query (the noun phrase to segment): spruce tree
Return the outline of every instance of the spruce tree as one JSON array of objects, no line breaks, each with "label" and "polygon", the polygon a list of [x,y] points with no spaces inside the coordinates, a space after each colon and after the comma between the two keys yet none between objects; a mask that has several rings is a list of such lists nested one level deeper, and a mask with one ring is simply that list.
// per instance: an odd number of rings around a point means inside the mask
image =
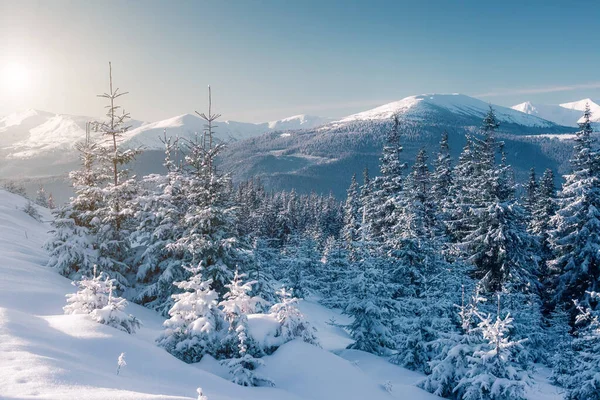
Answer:
[{"label": "spruce tree", "polygon": [[370,241],[381,243],[385,241],[384,236],[395,223],[396,208],[402,188],[402,175],[404,167],[400,160],[400,155],[402,151],[402,147],[400,144],[400,122],[398,116],[394,116],[391,127],[388,133],[380,162],[380,167],[381,175],[376,177],[373,183],[372,193],[369,197],[369,201],[364,204],[367,228]]},{"label": "spruce tree", "polygon": [[201,273],[201,268],[194,268],[189,270],[191,277],[186,281],[174,283],[183,292],[173,295],[174,303],[169,312],[170,318],[164,322],[164,331],[157,339],[157,344],[176,357],[188,363],[199,362],[206,353],[217,357],[221,349],[221,338],[226,325],[224,314],[218,307],[218,295],[215,290],[211,289],[211,279],[205,280]]},{"label": "spruce tree", "polygon": [[573,347],[575,351],[575,360],[574,367],[569,373],[569,377],[566,378],[565,385],[568,389],[566,397],[569,400],[596,400],[600,399],[600,305],[600,292],[587,292],[587,303],[593,303],[593,306],[589,306],[576,302],[578,312],[576,323],[580,328],[577,336],[573,343]]},{"label": "spruce tree", "polygon": [[440,221],[446,224],[449,218],[449,214],[451,210],[451,189],[453,185],[453,176],[452,159],[450,155],[450,151],[448,141],[448,132],[444,131],[441,138],[439,150],[434,165],[434,170],[431,175],[431,186],[432,200],[437,206]]},{"label": "spruce tree", "polygon": [[121,288],[127,287],[132,284],[128,276],[132,273],[131,266],[131,245],[129,238],[134,225],[133,210],[127,206],[128,202],[135,198],[137,194],[137,185],[135,179],[129,176],[128,164],[141,152],[137,149],[123,149],[119,143],[123,135],[131,127],[126,124],[130,116],[115,101],[127,93],[113,88],[112,66],[109,62],[109,91],[99,96],[108,100],[106,120],[94,123],[94,129],[107,139],[105,145],[96,147],[97,152],[95,156],[100,168],[99,175],[100,181],[99,190],[102,201],[93,214],[95,238],[98,251],[98,266],[101,271],[105,271],[115,278]]},{"label": "spruce tree", "polygon": [[351,178],[351,183],[347,191],[347,195],[343,210],[344,225],[342,231],[342,237],[345,242],[348,249],[350,249],[352,245],[359,237],[359,231],[361,219],[360,206],[359,189],[355,174]]},{"label": "spruce tree", "polygon": [[551,244],[555,256],[550,265],[557,275],[555,299],[569,306],[573,310],[571,300],[575,299],[584,305],[589,305],[589,292],[600,292],[600,157],[591,134],[593,130],[590,121],[591,113],[587,105],[575,139],[574,155],[571,161],[572,172],[564,176],[565,180],[558,201],[558,209],[552,221]]}]

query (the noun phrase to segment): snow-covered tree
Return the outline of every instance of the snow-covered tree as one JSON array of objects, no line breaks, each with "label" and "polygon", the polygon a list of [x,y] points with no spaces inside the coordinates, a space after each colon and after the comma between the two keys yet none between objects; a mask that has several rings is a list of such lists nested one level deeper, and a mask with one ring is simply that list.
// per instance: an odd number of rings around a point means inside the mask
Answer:
[{"label": "snow-covered tree", "polygon": [[375,178],[372,184],[368,200],[363,201],[364,213],[363,229],[365,229],[370,241],[383,243],[384,236],[395,223],[395,209],[398,202],[398,197],[401,193],[403,180],[402,175],[404,169],[404,165],[399,158],[403,148],[400,144],[400,121],[398,116],[393,116],[392,126],[389,131],[387,137],[380,161],[380,167],[381,175]]},{"label": "snow-covered tree", "polygon": [[344,225],[342,229],[342,236],[348,249],[350,249],[352,245],[359,237],[360,221],[361,223],[362,216],[360,212],[360,206],[359,189],[355,173],[352,177],[351,183],[347,191],[346,201],[344,205]]},{"label": "snow-covered tree", "polygon": [[392,299],[393,290],[380,265],[381,260],[371,257],[367,249],[359,249],[359,258],[354,264],[354,268],[351,272],[348,284],[347,303],[344,313],[353,319],[347,327],[354,342],[347,347],[354,349],[365,351],[375,354],[389,354],[394,345],[393,335],[390,327],[395,308],[395,303]]},{"label": "snow-covered tree", "polygon": [[461,399],[464,391],[457,388],[458,383],[464,378],[469,368],[470,357],[476,352],[480,350],[484,342],[478,331],[474,327],[474,319],[478,311],[478,305],[486,299],[479,296],[479,288],[475,289],[474,295],[467,301],[465,297],[465,290],[463,286],[461,292],[462,296],[458,314],[460,325],[456,331],[442,333],[439,337],[428,345],[434,349],[437,354],[429,364],[430,373],[426,378],[419,382],[418,386],[429,392],[442,397],[454,399]]},{"label": "snow-covered tree", "polygon": [[125,309],[128,303],[124,298],[113,296],[113,282],[110,282],[109,286],[108,301],[104,307],[93,310],[90,314],[91,316],[96,322],[114,327],[124,331],[130,334],[135,333],[136,330],[140,328],[141,322],[134,316],[125,312]]},{"label": "snow-covered tree", "polygon": [[224,148],[224,144],[216,142],[213,131],[214,127],[213,122],[221,115],[212,113],[211,91],[209,86],[209,115],[199,114],[207,122],[205,133],[183,143],[184,160],[185,193],[188,204],[182,218],[182,234],[174,243],[167,246],[169,250],[183,252],[185,258],[191,264],[200,266],[203,270],[203,275],[212,282],[212,288],[221,296],[226,293],[225,285],[231,281],[239,260],[241,248],[247,247],[236,235],[235,225],[237,208],[233,202],[233,194],[231,190],[231,180],[229,175],[220,173],[216,170],[215,159]]},{"label": "snow-covered tree", "polygon": [[319,342],[315,335],[316,330],[298,309],[297,306],[298,299],[293,297],[290,291],[286,290],[285,288],[281,288],[277,293],[280,297],[281,301],[271,307],[270,312],[280,324],[278,329],[277,336],[281,340],[282,344],[297,338],[301,338],[304,342],[319,346]]},{"label": "snow-covered tree", "polygon": [[48,207],[51,211],[52,210],[56,208],[56,206],[52,192],[48,194],[47,205],[47,209]]},{"label": "snow-covered tree", "polygon": [[550,265],[559,276],[555,285],[555,299],[572,307],[571,300],[575,299],[585,306],[589,304],[589,292],[600,292],[600,157],[591,134],[593,130],[590,121],[591,113],[587,105],[582,122],[575,138],[574,155],[571,160],[572,172],[566,176],[558,201],[559,207],[552,221],[554,229],[551,233],[551,243],[555,256]]},{"label": "snow-covered tree", "polygon": [[72,279],[78,280],[85,276],[90,275],[97,260],[97,254],[90,237],[90,233],[87,227],[78,225],[73,217],[74,212],[71,205],[69,204],[58,209],[53,213],[54,219],[52,223],[51,237],[43,246],[49,253],[48,267],[55,269],[59,273]]},{"label": "snow-covered tree", "polygon": [[566,387],[574,369],[576,355],[573,346],[573,338],[570,333],[571,329],[570,322],[570,314],[566,309],[562,303],[552,313],[549,320],[548,335],[549,339],[547,349],[550,354],[549,364],[552,366],[552,374],[549,379],[553,383],[559,386]]},{"label": "snow-covered tree", "polygon": [[35,203],[38,205],[43,207],[50,208],[48,202],[49,199],[47,194],[43,186],[41,184],[36,192],[36,196]]},{"label": "snow-covered tree", "polygon": [[578,312],[576,323],[582,327],[573,343],[573,347],[576,353],[574,367],[568,372],[569,376],[565,380],[565,385],[568,389],[566,397],[569,400],[596,400],[600,399],[600,305],[600,292],[587,292],[588,303],[593,303],[595,307],[589,306],[576,302]]},{"label": "snow-covered tree", "polygon": [[174,304],[169,311],[170,318],[164,322],[164,330],[157,340],[157,344],[165,349],[176,357],[188,363],[199,362],[205,354],[217,355],[220,349],[220,342],[223,330],[227,326],[223,313],[218,307],[218,295],[215,290],[211,289],[211,280],[203,280],[200,268],[190,269],[191,277],[186,281],[174,283],[183,293],[173,294]]},{"label": "snow-covered tree", "polygon": [[135,218],[138,226],[132,234],[132,241],[138,243],[143,252],[136,258],[137,273],[136,278],[139,288],[136,292],[135,301],[166,315],[173,304],[171,296],[177,289],[172,283],[185,280],[188,276],[183,264],[192,260],[185,259],[182,251],[178,251],[172,247],[175,242],[182,237],[183,231],[181,224],[187,203],[187,183],[182,173],[181,167],[175,158],[179,152],[178,141],[164,137],[163,141],[165,145],[165,160],[163,164],[168,172],[164,175],[150,175],[143,178],[141,185],[144,190],[129,204],[135,211]]},{"label": "snow-covered tree", "polygon": [[128,333],[134,333],[141,325],[140,321],[132,315],[126,314],[124,310],[127,305],[127,301],[121,297],[113,296],[114,279],[109,278],[106,274],[101,273],[90,279],[84,276],[80,281],[74,281],[72,284],[78,288],[77,292],[73,294],[67,294],[67,305],[63,307],[65,314],[86,314],[91,316],[96,322],[111,326],[122,330]]},{"label": "snow-covered tree", "polygon": [[441,138],[439,151],[435,160],[434,169],[431,175],[431,194],[433,200],[437,205],[440,220],[445,222],[449,218],[448,214],[451,208],[450,202],[451,190],[453,183],[453,176],[452,159],[450,155],[450,150],[448,140],[448,135],[447,131],[444,131]]},{"label": "snow-covered tree", "polygon": [[509,313],[502,319],[500,315],[500,306],[495,319],[490,315],[484,316],[478,312],[474,313],[479,319],[478,329],[486,342],[467,359],[469,363],[464,377],[458,383],[454,391],[461,393],[460,398],[466,400],[502,400],[525,399],[525,389],[532,384],[529,372],[523,370],[515,359],[515,352],[520,349],[522,341],[512,341],[509,336],[509,332],[512,326],[512,318]]},{"label": "snow-covered tree", "polygon": [[[248,347],[253,347],[253,343],[247,336],[248,326],[247,319],[247,315],[255,313],[262,299],[253,298],[248,294],[252,289],[253,281],[243,282],[246,275],[240,274],[236,271],[230,284],[225,286],[228,290],[223,299],[219,304],[219,307],[223,312],[225,320],[228,324],[228,330],[227,335],[222,341],[222,347],[219,352],[224,354],[226,358],[231,358],[237,356],[239,351],[241,357],[242,347],[244,353],[248,352]],[[251,349],[251,353],[258,353]]]},{"label": "snow-covered tree", "polygon": [[529,177],[525,191],[523,202],[525,208],[530,215],[534,212],[536,208],[538,203],[539,185],[537,181],[536,176],[535,169],[531,168],[529,173]]},{"label": "snow-covered tree", "polygon": [[[459,247],[467,260],[475,266],[474,271],[476,279],[482,279],[486,289],[491,292],[500,291],[505,283],[510,282],[515,289],[537,291],[539,284],[537,280],[538,267],[533,253],[535,244],[534,238],[527,232],[525,224],[525,213],[514,197],[515,186],[510,167],[506,165],[504,154],[500,165],[495,162],[501,144],[496,140],[495,132],[499,125],[491,107],[484,120],[482,130],[483,138],[474,138],[469,151],[469,163],[456,168],[463,173],[469,171],[469,176],[465,176],[459,183],[464,186],[460,188],[463,194],[459,199],[460,223],[462,232]],[[463,161],[467,158],[468,154],[464,154]]]},{"label": "snow-covered tree", "polygon": [[[325,248],[323,252],[322,266],[320,268],[318,287],[322,295],[321,303],[328,307],[343,308],[347,305],[347,301],[345,297],[346,287],[350,267],[348,259],[348,252],[342,241],[330,236],[325,244]],[[352,242],[353,247],[356,242]]]}]

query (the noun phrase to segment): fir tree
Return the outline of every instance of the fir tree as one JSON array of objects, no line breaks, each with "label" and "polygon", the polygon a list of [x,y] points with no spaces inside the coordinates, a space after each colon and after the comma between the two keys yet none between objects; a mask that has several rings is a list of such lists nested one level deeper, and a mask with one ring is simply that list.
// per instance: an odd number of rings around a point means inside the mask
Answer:
[{"label": "fir tree", "polygon": [[593,303],[596,308],[585,306],[578,302],[576,302],[578,313],[576,322],[580,327],[577,338],[573,341],[573,347],[576,353],[574,367],[569,373],[570,376],[565,380],[565,385],[568,389],[566,397],[569,400],[596,400],[600,399],[600,308],[596,305],[600,303],[600,293],[596,292],[588,292],[587,295],[588,302]]},{"label": "fir tree", "polygon": [[431,175],[431,191],[433,201],[438,205],[438,209],[440,213],[440,219],[445,222],[449,218],[448,214],[451,208],[450,201],[451,189],[453,185],[453,176],[452,159],[450,155],[450,151],[448,141],[448,135],[447,131],[444,131],[440,142],[440,146],[434,166],[434,170]]},{"label": "fir tree", "polygon": [[347,191],[346,201],[344,205],[344,226],[342,230],[342,236],[348,249],[352,248],[353,243],[358,240],[361,220],[359,190],[355,173],[352,177],[351,183]]},{"label": "fir tree", "polygon": [[375,354],[389,354],[394,347],[393,335],[389,325],[395,309],[395,302],[391,300],[392,290],[385,278],[377,259],[373,258],[366,249],[360,249],[359,258],[355,263],[355,268],[352,272],[348,285],[348,304],[343,312],[352,318],[352,322],[347,327],[354,342],[348,348],[365,351]]},{"label": "fir tree", "polygon": [[41,185],[40,185],[37,192],[36,191],[36,196],[35,203],[40,206],[47,208],[51,208],[49,206],[49,198],[43,186]]},{"label": "fir tree", "polygon": [[211,289],[211,281],[202,279],[200,268],[190,269],[191,276],[187,281],[175,283],[175,285],[184,292],[173,295],[174,304],[169,311],[170,318],[164,322],[164,330],[157,340],[158,345],[176,357],[188,363],[199,362],[205,354],[210,354],[216,357],[220,349],[220,342],[223,330],[226,324],[223,313],[218,307],[218,295],[215,290]]},{"label": "fir tree", "polygon": [[485,341],[483,346],[473,352],[472,356],[468,358],[469,362],[465,376],[459,382],[454,390],[462,393],[461,398],[467,400],[494,400],[525,399],[525,389],[532,384],[529,373],[521,369],[519,365],[514,358],[514,354],[521,346],[521,341],[511,341],[509,335],[512,319],[508,313],[504,318],[500,317],[500,305],[495,320],[490,315],[484,316],[478,312],[474,313],[479,319],[478,329]]},{"label": "fir tree", "polygon": [[552,221],[554,229],[551,233],[551,242],[555,256],[550,265],[557,273],[555,299],[569,305],[572,298],[585,305],[590,302],[587,293],[600,291],[600,158],[591,136],[592,128],[590,121],[591,113],[587,106],[580,129],[576,134],[573,159],[571,160],[572,172],[566,176],[558,201],[559,207]]},{"label": "fir tree", "polygon": [[130,266],[131,246],[129,240],[133,219],[133,210],[125,205],[136,196],[137,188],[135,179],[129,177],[129,172],[126,167],[140,152],[139,150],[123,149],[118,145],[123,135],[130,127],[125,124],[130,117],[120,106],[116,104],[116,100],[127,93],[113,88],[112,66],[109,62],[109,91],[99,96],[108,100],[106,120],[94,123],[94,129],[107,139],[105,145],[87,149],[96,152],[95,157],[99,164],[100,168],[98,177],[100,182],[90,182],[98,192],[102,200],[93,212],[93,220],[96,245],[98,252],[98,265],[100,270],[108,272],[114,277],[121,288],[132,285],[127,276],[131,273]]}]

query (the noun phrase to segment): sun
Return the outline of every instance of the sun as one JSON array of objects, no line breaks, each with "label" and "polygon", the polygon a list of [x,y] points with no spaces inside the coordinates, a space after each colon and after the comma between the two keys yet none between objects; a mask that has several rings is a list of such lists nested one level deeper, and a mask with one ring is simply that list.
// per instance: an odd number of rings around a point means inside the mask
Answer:
[{"label": "sun", "polygon": [[30,83],[30,71],[25,65],[17,63],[11,63],[3,66],[1,70],[1,77],[4,89],[7,91],[16,93],[25,91],[28,87]]}]

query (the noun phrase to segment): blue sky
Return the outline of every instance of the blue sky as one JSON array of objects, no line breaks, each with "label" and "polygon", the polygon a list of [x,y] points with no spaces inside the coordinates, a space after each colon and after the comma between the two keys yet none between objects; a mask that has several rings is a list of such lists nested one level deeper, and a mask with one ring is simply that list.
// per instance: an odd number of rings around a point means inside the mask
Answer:
[{"label": "blue sky", "polygon": [[97,116],[102,113],[102,101],[94,96],[106,89],[107,61],[113,61],[116,84],[132,93],[123,102],[135,119],[156,120],[205,108],[206,85],[213,85],[215,105],[226,119],[258,122],[304,113],[338,117],[415,94],[460,92],[505,106],[528,100],[553,104],[587,97],[600,98],[600,41],[597,28],[600,14],[597,2],[536,1],[382,1],[287,0],[169,1],[24,1],[0,0],[0,73],[6,85],[10,85],[11,73],[2,73],[4,64],[26,69],[27,84],[0,92],[0,115],[24,108],[37,108],[56,112]]}]

